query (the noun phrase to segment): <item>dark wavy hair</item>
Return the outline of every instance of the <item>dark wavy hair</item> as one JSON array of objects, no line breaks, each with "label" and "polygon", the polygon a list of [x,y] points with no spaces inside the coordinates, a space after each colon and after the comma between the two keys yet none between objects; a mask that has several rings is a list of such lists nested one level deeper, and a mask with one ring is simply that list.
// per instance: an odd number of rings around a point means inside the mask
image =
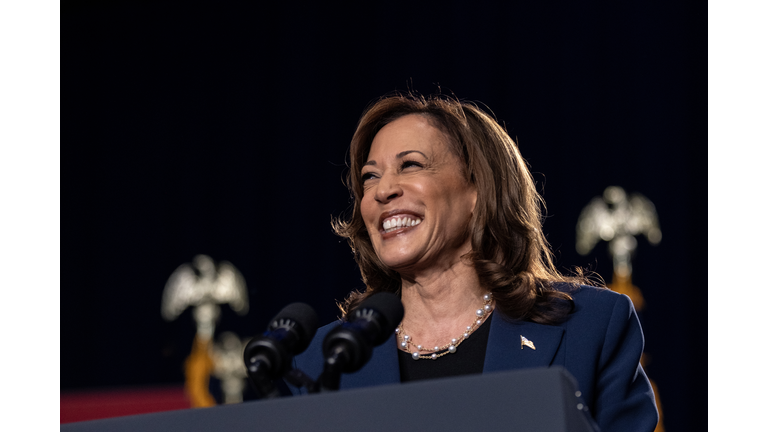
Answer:
[{"label": "dark wavy hair", "polygon": [[515,143],[495,119],[472,103],[441,95],[424,97],[411,93],[383,96],[363,113],[353,137],[350,148],[350,170],[347,177],[347,185],[355,199],[352,214],[348,219],[337,218],[332,223],[335,232],[348,240],[367,287],[365,291],[353,291],[339,306],[344,317],[368,296],[380,292],[399,293],[401,286],[400,275],[387,267],[378,259],[361,215],[361,202],[363,191],[360,172],[367,159],[374,136],[386,125],[401,117],[414,114],[424,116],[448,137],[451,149],[465,165],[465,174],[478,191],[476,206],[470,223],[472,251],[462,257],[474,266],[482,286],[493,294],[497,308],[510,318],[554,325],[565,320],[574,307],[569,291],[578,284],[588,282],[582,270],[577,268],[575,276],[567,277],[559,273],[554,266],[551,249],[542,231],[544,201],[537,191],[531,174]]}]

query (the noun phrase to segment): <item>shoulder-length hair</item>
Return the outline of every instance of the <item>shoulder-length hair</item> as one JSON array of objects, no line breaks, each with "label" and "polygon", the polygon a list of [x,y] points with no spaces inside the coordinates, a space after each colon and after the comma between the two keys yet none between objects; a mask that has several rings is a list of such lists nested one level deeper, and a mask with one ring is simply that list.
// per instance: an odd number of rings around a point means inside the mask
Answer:
[{"label": "shoulder-length hair", "polygon": [[471,222],[471,251],[462,257],[474,266],[482,286],[491,293],[500,311],[511,318],[555,325],[565,320],[574,307],[568,286],[554,282],[580,283],[584,281],[581,270],[577,269],[577,277],[565,277],[556,270],[549,245],[542,231],[544,201],[537,191],[531,174],[514,141],[494,119],[474,104],[439,95],[427,97],[400,93],[384,97],[374,103],[363,113],[351,142],[350,151],[350,170],[347,177],[347,185],[355,199],[351,216],[346,220],[339,218],[332,223],[335,232],[348,240],[367,288],[364,292],[354,291],[339,305],[344,317],[368,296],[380,292],[399,293],[401,286],[400,275],[387,267],[378,259],[361,215],[363,188],[360,172],[367,159],[373,139],[384,126],[401,117],[413,114],[424,116],[447,136],[451,149],[465,165],[465,176],[479,191]]}]

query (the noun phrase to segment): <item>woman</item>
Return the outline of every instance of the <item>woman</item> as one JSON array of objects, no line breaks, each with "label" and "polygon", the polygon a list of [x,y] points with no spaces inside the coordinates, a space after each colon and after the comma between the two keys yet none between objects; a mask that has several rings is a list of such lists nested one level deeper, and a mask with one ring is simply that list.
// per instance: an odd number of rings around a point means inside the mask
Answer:
[{"label": "woman", "polygon": [[[612,291],[582,285],[584,277],[565,278],[554,268],[551,252],[542,231],[542,201],[517,146],[498,123],[473,104],[438,96],[426,99],[409,94],[382,98],[365,112],[351,141],[349,185],[355,201],[351,219],[334,223],[335,231],[349,240],[367,288],[364,292],[353,292],[341,306],[344,316],[369,295],[384,291],[400,294],[406,315],[391,340],[375,349],[372,359],[360,371],[342,377],[341,388],[361,387],[421,379],[555,365],[564,366],[575,378],[595,420],[603,430],[654,430],[657,416],[652,390],[639,362],[644,342],[639,322],[629,299]],[[295,366],[316,377],[322,364],[321,343],[332,325],[320,329],[307,351],[295,359]]]}]

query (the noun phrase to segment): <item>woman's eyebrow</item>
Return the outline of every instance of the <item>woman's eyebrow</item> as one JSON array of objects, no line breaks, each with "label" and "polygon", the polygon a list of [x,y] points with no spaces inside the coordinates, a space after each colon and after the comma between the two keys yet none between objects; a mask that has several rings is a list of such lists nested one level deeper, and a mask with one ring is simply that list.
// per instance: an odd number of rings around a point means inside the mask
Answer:
[{"label": "woman's eyebrow", "polygon": [[[418,153],[422,155],[423,157],[428,159],[426,155],[422,152],[417,150],[408,150],[401,152],[396,155],[397,158],[400,159],[407,155],[411,153]],[[369,160],[362,166],[376,166],[376,163],[377,164],[375,160]]]},{"label": "woman's eyebrow", "polygon": [[423,153],[421,151],[415,150],[407,150],[397,154],[397,158],[401,158],[411,153],[418,153],[422,155],[423,157],[427,158],[427,156]]}]

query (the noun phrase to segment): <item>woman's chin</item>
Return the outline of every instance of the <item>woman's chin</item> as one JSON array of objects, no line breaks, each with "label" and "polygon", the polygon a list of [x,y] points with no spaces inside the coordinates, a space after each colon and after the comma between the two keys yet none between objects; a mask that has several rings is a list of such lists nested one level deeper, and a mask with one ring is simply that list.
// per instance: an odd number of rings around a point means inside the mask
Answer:
[{"label": "woman's chin", "polygon": [[379,258],[383,264],[391,270],[401,273],[405,271],[408,271],[419,266],[421,255],[414,252],[407,253],[399,252],[400,253],[380,254]]},{"label": "woman's chin", "polygon": [[408,269],[414,266],[417,262],[417,260],[406,257],[391,257],[387,258],[380,258],[383,264],[393,271],[401,272]]}]

